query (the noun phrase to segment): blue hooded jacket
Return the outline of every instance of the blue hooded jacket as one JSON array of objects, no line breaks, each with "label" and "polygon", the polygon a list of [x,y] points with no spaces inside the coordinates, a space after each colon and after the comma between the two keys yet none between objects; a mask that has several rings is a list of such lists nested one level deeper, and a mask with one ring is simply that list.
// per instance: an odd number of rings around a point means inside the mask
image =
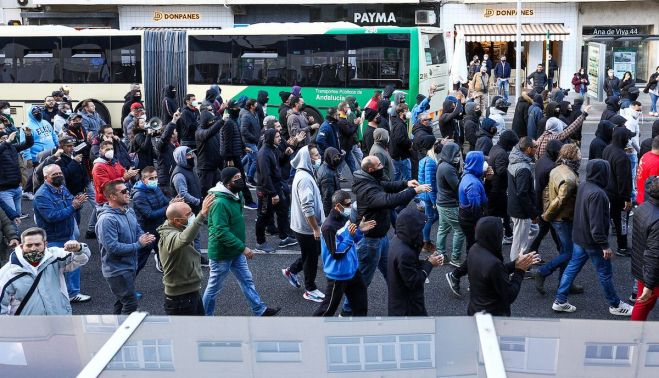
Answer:
[{"label": "blue hooded jacket", "polygon": [[323,262],[323,267],[326,277],[335,280],[348,280],[354,277],[359,266],[357,251],[357,245],[363,236],[362,232],[358,229],[354,237],[349,232],[348,228],[350,224],[347,218],[332,208],[326,222],[321,226],[321,254]]},{"label": "blue hooded jacket", "polygon": [[24,155],[25,159],[29,159],[38,165],[37,156],[41,151],[48,151],[53,149],[58,146],[58,139],[53,127],[50,123],[43,119],[37,120],[32,113],[33,107],[30,107],[27,113],[28,121],[26,126],[32,130],[32,135],[35,142],[29,150],[29,154]]},{"label": "blue hooded jacket", "polygon": [[483,164],[485,160],[484,155],[481,151],[471,151],[466,155],[465,162],[464,173],[460,183],[458,192],[459,200],[459,220],[463,223],[475,224],[482,215],[482,208],[487,202],[487,197],[482,180],[483,172]]}]

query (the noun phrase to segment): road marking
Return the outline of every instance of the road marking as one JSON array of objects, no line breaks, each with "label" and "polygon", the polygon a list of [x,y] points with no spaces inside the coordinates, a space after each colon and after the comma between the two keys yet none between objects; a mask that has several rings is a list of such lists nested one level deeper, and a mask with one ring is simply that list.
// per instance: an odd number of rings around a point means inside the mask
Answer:
[{"label": "road marking", "polygon": [[[301,251],[297,250],[279,250],[279,248],[276,252],[272,253],[268,253],[256,251],[252,249],[255,254],[270,255],[299,255]],[[202,254],[207,254],[209,250],[205,249],[201,249]]]}]

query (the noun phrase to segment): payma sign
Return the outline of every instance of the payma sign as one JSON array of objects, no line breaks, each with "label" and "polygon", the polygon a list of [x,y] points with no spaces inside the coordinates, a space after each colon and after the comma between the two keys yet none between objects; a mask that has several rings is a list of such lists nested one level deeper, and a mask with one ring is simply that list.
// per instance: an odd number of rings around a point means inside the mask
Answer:
[{"label": "payma sign", "polygon": [[396,18],[393,12],[355,12],[353,18],[354,23],[367,23],[371,24],[376,23],[382,24],[387,23],[396,23]]}]

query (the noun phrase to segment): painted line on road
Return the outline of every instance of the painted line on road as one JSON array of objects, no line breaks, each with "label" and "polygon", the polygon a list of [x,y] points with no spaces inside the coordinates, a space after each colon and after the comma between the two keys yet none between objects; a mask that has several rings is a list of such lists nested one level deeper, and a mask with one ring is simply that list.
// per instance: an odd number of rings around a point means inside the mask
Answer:
[{"label": "painted line on road", "polygon": [[[276,252],[272,253],[268,253],[256,251],[252,248],[252,249],[255,254],[266,255],[299,255],[301,251],[297,250],[277,250]],[[206,254],[208,253],[208,249],[201,249],[201,253]]]}]

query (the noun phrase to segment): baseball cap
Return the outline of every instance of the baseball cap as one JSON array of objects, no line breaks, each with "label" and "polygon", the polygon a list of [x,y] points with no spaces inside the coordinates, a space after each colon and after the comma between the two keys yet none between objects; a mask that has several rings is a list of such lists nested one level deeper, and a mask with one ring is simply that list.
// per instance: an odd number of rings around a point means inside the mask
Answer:
[{"label": "baseball cap", "polygon": [[131,111],[138,109],[142,109],[143,110],[144,108],[142,104],[138,102],[134,103],[133,103],[130,108]]}]

